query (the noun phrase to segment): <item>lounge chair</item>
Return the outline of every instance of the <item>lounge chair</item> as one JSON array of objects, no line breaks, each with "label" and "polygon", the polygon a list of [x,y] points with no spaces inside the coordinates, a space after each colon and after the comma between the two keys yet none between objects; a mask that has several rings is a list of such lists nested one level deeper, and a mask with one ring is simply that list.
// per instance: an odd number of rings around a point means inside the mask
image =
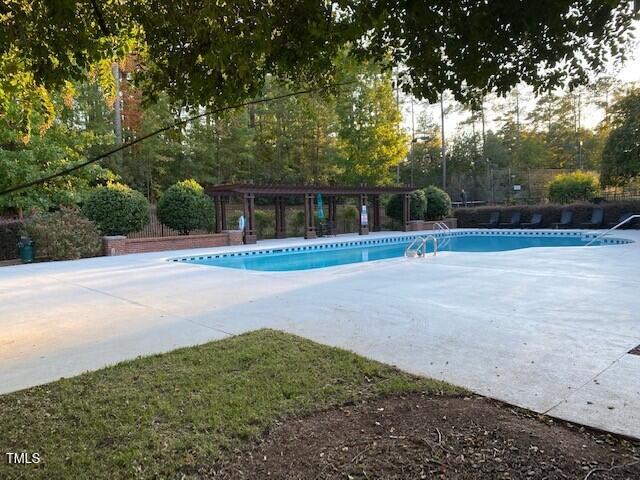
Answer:
[{"label": "lounge chair", "polygon": [[[618,222],[607,224],[606,228],[612,228],[618,224],[626,220],[634,214],[632,213],[622,213],[619,217],[617,221]],[[631,221],[618,228],[624,229],[629,228],[630,228],[634,221]]]},{"label": "lounge chair", "polygon": [[480,222],[479,227],[486,228],[497,228],[499,223],[500,216],[500,212],[492,212],[490,216],[489,221],[488,223],[481,223]]},{"label": "lounge chair", "polygon": [[529,222],[524,223],[520,224],[521,228],[540,228],[542,224],[542,214],[538,213],[534,213],[531,218]]},{"label": "lounge chair", "polygon": [[516,228],[520,226],[521,220],[521,213],[516,211],[512,213],[511,218],[509,222],[504,222],[499,224],[499,227],[504,228]]},{"label": "lounge chair", "polygon": [[570,228],[572,224],[573,220],[573,211],[568,209],[563,209],[565,210],[562,210],[560,222],[553,223],[553,227],[556,228]]},{"label": "lounge chair", "polygon": [[601,208],[594,208],[592,211],[591,220],[588,222],[581,223],[582,228],[601,228],[604,220],[604,210]]}]

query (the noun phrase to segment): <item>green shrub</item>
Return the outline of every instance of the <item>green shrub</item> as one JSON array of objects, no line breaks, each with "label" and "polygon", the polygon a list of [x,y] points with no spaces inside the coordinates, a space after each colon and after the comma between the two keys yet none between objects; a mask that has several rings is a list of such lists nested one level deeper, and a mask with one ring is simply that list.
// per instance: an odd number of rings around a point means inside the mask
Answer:
[{"label": "green shrub", "polygon": [[275,213],[270,211],[256,210],[255,213],[256,232],[259,239],[269,238],[273,238],[275,234]]},{"label": "green shrub", "polygon": [[[428,205],[427,198],[425,192],[421,190],[411,193],[410,208],[410,219],[423,219]],[[399,194],[391,196],[385,207],[386,216],[398,222],[403,222],[403,199],[404,195]]]},{"label": "green shrub", "polygon": [[342,214],[340,215],[344,228],[344,233],[356,231],[358,225],[358,221],[360,213],[357,207],[352,205],[347,205],[340,211],[337,212]]},{"label": "green shrub", "polygon": [[305,215],[303,210],[297,210],[292,213],[290,224],[290,230],[293,236],[304,236]]},{"label": "green shrub", "polygon": [[37,254],[52,260],[66,260],[97,256],[101,254],[101,238],[100,233],[96,225],[81,214],[78,210],[71,208],[62,208],[56,212],[35,214],[25,222],[25,229],[28,235],[34,240]]},{"label": "green shrub", "polygon": [[451,214],[451,208],[452,206],[450,197],[444,190],[432,185],[425,188],[424,191],[426,198],[425,220],[440,220],[447,217]]},{"label": "green shrub", "polygon": [[140,193],[123,184],[110,183],[105,186],[98,187],[89,195],[84,203],[82,210],[85,216],[95,223],[104,235],[124,235],[141,230],[149,223],[149,205],[147,199]]},{"label": "green shrub", "polygon": [[[456,209],[454,213],[459,228],[478,228],[480,224],[487,223],[492,212],[500,212],[501,221],[507,221],[513,212],[521,212],[522,222],[529,222],[534,213],[542,213],[542,228],[553,228],[553,224],[560,221],[562,210],[566,208],[573,211],[573,225],[578,226],[582,223],[590,221],[593,208],[598,207],[604,210],[604,224],[617,223],[622,214],[640,211],[640,201],[616,201],[614,202],[603,202],[596,204],[591,203],[559,204],[504,206],[491,206],[460,208]],[[627,226],[631,228],[639,228],[640,221]]]},{"label": "green shrub", "polygon": [[18,257],[17,243],[25,225],[20,221],[10,221],[8,222],[0,222],[0,260],[10,260]]},{"label": "green shrub", "polygon": [[158,218],[162,223],[184,235],[188,235],[191,230],[205,229],[210,230],[213,223],[214,210],[212,201],[204,192],[203,188],[194,180],[184,180],[175,184],[167,189],[158,202],[157,211]]},{"label": "green shrub", "polygon": [[597,174],[589,172],[576,171],[571,173],[557,175],[548,185],[549,196],[549,200],[554,203],[571,203],[577,201],[590,201],[599,194],[599,183]]}]

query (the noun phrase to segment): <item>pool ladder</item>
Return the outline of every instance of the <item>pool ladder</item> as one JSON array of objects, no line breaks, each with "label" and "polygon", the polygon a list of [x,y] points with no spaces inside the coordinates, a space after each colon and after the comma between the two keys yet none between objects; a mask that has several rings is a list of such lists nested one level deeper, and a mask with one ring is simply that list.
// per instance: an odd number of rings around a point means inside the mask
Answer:
[{"label": "pool ladder", "polygon": [[[438,243],[436,237],[432,235],[428,235],[424,237],[417,237],[409,244],[405,250],[405,256],[410,258],[425,257],[427,252],[426,253],[426,248],[427,244],[430,239],[433,241],[434,247],[434,257],[437,253],[438,249]],[[417,245],[417,248],[413,248]]]},{"label": "pool ladder", "polygon": [[439,229],[444,231],[446,236],[440,238],[444,240],[440,246],[441,249],[445,248],[449,243],[451,239],[450,233],[450,229],[446,223],[442,222],[435,222],[433,225]]}]

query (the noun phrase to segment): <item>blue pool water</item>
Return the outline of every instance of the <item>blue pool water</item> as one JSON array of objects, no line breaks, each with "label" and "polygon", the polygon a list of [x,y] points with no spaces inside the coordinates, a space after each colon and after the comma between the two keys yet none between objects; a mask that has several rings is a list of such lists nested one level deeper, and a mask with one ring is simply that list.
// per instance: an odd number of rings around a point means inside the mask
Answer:
[{"label": "blue pool water", "polygon": [[[352,241],[320,245],[316,244],[267,250],[259,250],[172,259],[173,261],[239,269],[262,271],[285,271],[314,269],[347,264],[402,257],[408,244],[414,239],[415,235]],[[581,233],[571,232],[474,232],[465,231],[448,234],[437,234],[440,251],[473,252],[491,252],[520,249],[532,247],[557,247],[582,246],[589,242]],[[617,238],[608,238],[593,244],[593,246],[629,243],[630,241]],[[433,253],[433,243],[429,241],[427,251]]]}]

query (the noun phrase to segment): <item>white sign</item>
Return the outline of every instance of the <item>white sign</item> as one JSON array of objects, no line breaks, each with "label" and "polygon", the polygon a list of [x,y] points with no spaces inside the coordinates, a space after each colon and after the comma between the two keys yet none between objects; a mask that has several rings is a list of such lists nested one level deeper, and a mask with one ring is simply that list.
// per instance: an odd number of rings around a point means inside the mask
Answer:
[{"label": "white sign", "polygon": [[363,226],[367,226],[368,224],[367,206],[366,205],[362,205],[360,220],[361,225]]},{"label": "white sign", "polygon": [[518,184],[514,184],[513,186],[513,190],[516,191],[520,191],[522,190],[522,186]]}]

